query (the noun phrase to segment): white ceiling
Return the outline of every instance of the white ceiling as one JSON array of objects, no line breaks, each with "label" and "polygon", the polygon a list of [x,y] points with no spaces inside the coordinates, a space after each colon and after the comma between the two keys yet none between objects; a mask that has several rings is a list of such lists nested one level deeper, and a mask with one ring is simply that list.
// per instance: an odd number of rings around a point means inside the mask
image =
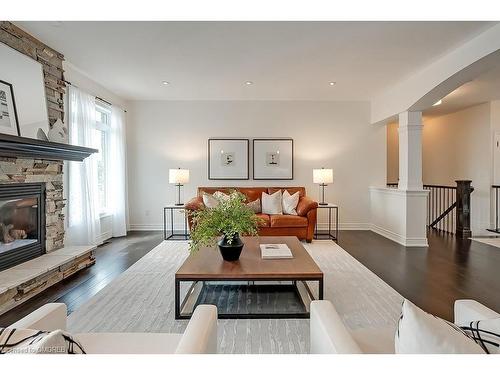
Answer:
[{"label": "white ceiling", "polygon": [[[20,26],[50,46],[64,54],[67,60],[105,87],[127,100],[369,100],[377,93],[414,72],[493,25],[486,22],[15,22]],[[161,83],[165,80],[171,82],[167,87]],[[336,86],[330,86],[329,81],[337,81]],[[245,81],[253,81],[254,85],[245,85]]]},{"label": "white ceiling", "polygon": [[500,100],[500,66],[499,66],[479,76],[475,79],[463,85],[452,92],[442,99],[442,103],[438,106],[434,106],[424,111],[424,115],[433,116],[440,116],[445,114],[452,113],[465,108],[494,100]]}]

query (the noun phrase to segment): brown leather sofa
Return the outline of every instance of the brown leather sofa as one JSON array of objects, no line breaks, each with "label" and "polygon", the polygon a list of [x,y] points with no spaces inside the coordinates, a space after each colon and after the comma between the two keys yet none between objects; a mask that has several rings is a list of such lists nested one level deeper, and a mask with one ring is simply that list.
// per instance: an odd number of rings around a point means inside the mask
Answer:
[{"label": "brown leather sofa", "polygon": [[[287,190],[291,195],[299,190],[299,202],[296,210],[298,215],[278,215],[256,214],[264,220],[264,224],[259,229],[259,235],[266,236],[295,236],[304,241],[311,242],[314,234],[314,229],[316,224],[317,210],[318,203],[305,195],[306,192],[304,187],[198,187],[197,196],[186,203],[186,209],[191,210],[198,210],[204,208],[203,199],[203,193],[212,194],[218,191],[228,193],[234,189],[244,194],[249,202],[260,199],[263,192],[271,194],[279,190]],[[191,228],[191,220],[189,224]]]}]

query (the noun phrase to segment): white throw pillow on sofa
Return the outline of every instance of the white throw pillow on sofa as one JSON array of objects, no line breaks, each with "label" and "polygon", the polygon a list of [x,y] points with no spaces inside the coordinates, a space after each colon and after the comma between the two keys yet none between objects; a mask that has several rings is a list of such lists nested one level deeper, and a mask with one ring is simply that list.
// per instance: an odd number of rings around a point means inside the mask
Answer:
[{"label": "white throw pillow on sofa", "polygon": [[485,351],[461,329],[457,326],[447,321],[427,313],[419,308],[409,301],[405,300],[402,307],[402,311],[395,337],[395,352],[398,354],[485,354]]},{"label": "white throw pillow on sofa", "polygon": [[28,329],[6,328],[4,329],[0,328],[0,354],[86,354],[80,342],[71,336],[73,335],[61,330],[56,330],[51,332]]},{"label": "white throw pillow on sofa", "polygon": [[213,195],[211,194],[203,193],[202,197],[204,205],[208,208],[214,208],[218,206],[219,202],[225,200],[229,198],[229,195],[219,191],[216,191]]},{"label": "white throw pillow on sofa", "polygon": [[270,195],[264,192],[263,191],[261,199],[262,211],[263,214],[282,214],[282,193],[280,190]]},{"label": "white throw pillow on sofa", "polygon": [[282,197],[282,208],[283,214],[288,215],[297,215],[296,208],[298,204],[300,196],[298,191],[292,195],[286,190],[285,190]]},{"label": "white throw pillow on sofa", "polygon": [[260,199],[256,199],[256,200],[246,203],[246,206],[251,209],[254,213],[258,214],[262,212]]},{"label": "white throw pillow on sofa", "polygon": [[492,319],[488,319],[477,321],[471,322],[465,326],[459,327],[462,329],[477,343],[489,354],[500,354],[500,318],[494,318]]}]

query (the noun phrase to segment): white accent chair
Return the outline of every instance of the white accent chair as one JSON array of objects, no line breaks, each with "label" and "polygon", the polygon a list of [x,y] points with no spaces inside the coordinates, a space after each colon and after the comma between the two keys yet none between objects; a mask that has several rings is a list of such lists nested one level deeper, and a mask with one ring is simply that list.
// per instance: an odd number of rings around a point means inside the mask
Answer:
[{"label": "white accent chair", "polygon": [[[93,354],[206,354],[215,354],[217,350],[217,307],[212,305],[199,305],[195,310],[188,324],[184,334],[156,333],[79,333],[73,335],[82,345],[87,354]],[[59,329],[66,330],[67,310],[66,305],[61,303],[50,303],[41,307],[22,319],[13,324],[8,328],[19,328],[51,331]]]},{"label": "white accent chair", "polygon": [[[321,300],[311,302],[310,311],[310,354],[351,354],[376,353],[393,354],[395,351],[394,345],[395,327],[358,329],[356,330],[348,330],[342,321],[339,315],[330,301]],[[460,325],[464,325],[471,321],[490,319],[500,317],[500,314],[473,300],[456,300],[454,307],[454,315],[455,324]]]}]

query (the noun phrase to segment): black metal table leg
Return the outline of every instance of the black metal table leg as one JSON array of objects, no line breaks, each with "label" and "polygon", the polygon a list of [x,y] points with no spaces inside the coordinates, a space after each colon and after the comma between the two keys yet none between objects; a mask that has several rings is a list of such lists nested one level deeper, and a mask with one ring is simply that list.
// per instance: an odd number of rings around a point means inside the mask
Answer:
[{"label": "black metal table leg", "polygon": [[329,208],[328,211],[328,237],[330,237],[330,239],[332,235],[331,234],[331,208]]},{"label": "black metal table leg", "polygon": [[323,300],[324,298],[324,282],[322,277],[319,281],[319,285],[318,298],[319,300]]},{"label": "black metal table leg", "polygon": [[174,290],[175,296],[175,319],[180,319],[180,282],[176,277],[175,282],[175,292]]},{"label": "black metal table leg", "polygon": [[336,230],[335,241],[338,242],[339,234],[339,207],[336,207],[336,224],[335,222]]},{"label": "black metal table leg", "polygon": [[175,235],[174,234],[174,210],[172,209],[170,209],[171,223],[170,222],[171,226],[170,224],[171,230],[171,236]]},{"label": "black metal table leg", "polygon": [[164,208],[163,211],[163,228],[164,240],[167,240],[166,225],[166,208]]}]

